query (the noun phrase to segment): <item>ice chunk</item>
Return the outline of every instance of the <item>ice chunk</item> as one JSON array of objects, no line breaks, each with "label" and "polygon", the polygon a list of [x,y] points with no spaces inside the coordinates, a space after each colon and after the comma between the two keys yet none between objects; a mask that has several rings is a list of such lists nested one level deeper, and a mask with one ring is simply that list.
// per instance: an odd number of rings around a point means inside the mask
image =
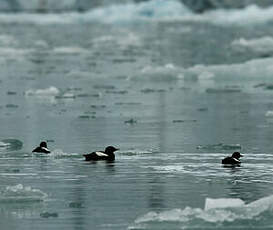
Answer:
[{"label": "ice chunk", "polygon": [[56,96],[60,94],[59,88],[58,90],[56,87],[52,86],[48,87],[50,88],[40,89],[31,89],[26,91],[25,94],[27,96],[38,96],[45,97]]},{"label": "ice chunk", "polygon": [[4,190],[0,192],[0,203],[4,203],[7,202],[9,203],[14,202],[18,203],[19,202],[32,202],[43,201],[47,196],[47,194],[38,189],[34,189],[29,186],[25,186],[21,184],[17,184],[19,185],[11,186],[7,186]]},{"label": "ice chunk", "polygon": [[205,207],[204,209],[206,210],[218,208],[236,207],[237,207],[241,206],[245,204],[241,199],[233,198],[220,198],[218,199],[206,198],[205,203]]},{"label": "ice chunk", "polygon": [[241,38],[233,41],[231,44],[233,47],[237,47],[245,49],[249,49],[255,52],[262,53],[264,53],[273,52],[273,38],[268,36],[267,36],[259,38],[251,39],[249,39]]},{"label": "ice chunk", "polygon": [[60,54],[83,54],[88,52],[87,50],[80,47],[57,47],[53,49],[53,52]]},{"label": "ice chunk", "polygon": [[[272,224],[273,195],[271,195],[260,199],[246,205],[241,199],[225,198],[215,199],[207,198],[206,200],[205,209],[198,208],[186,207],[183,209],[176,208],[171,210],[160,212],[150,212],[143,216],[136,219],[134,224],[145,224],[145,229],[152,229],[151,226],[154,226],[155,223],[160,223],[164,222],[166,223],[175,222],[175,224],[181,223],[183,227],[188,225],[191,229],[198,227],[200,230],[200,221],[202,225],[201,229],[211,228],[210,223],[219,223],[228,222],[232,229],[232,222],[239,220],[243,220],[254,221],[255,224],[257,220],[262,218],[263,222]],[[132,225],[130,229],[140,229]],[[235,222],[236,225],[239,222]],[[265,214],[263,213],[268,212]]]},{"label": "ice chunk", "polygon": [[164,81],[183,79],[184,77],[183,72],[184,74],[185,69],[181,67],[178,67],[174,65],[171,63],[170,63],[163,66],[149,66],[151,65],[146,66],[141,70],[140,75],[134,76],[131,77],[132,80],[137,80],[140,76],[142,79],[155,80],[159,80]]},{"label": "ice chunk", "polygon": [[273,117],[273,111],[267,111],[265,115],[267,117]]},{"label": "ice chunk", "polygon": [[11,46],[17,45],[17,43],[16,39],[12,36],[4,34],[1,34],[0,37],[0,46],[8,47]]}]

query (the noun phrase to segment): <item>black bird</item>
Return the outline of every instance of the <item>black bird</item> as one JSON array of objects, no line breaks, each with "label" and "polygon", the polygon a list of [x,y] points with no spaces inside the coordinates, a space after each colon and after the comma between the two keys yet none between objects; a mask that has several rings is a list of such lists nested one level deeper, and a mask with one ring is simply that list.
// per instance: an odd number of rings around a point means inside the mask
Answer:
[{"label": "black bird", "polygon": [[105,148],[105,151],[101,151],[93,152],[88,154],[82,155],[84,156],[86,161],[96,161],[101,160],[114,161],[115,159],[114,151],[120,150],[112,146],[109,146]]},{"label": "black bird", "polygon": [[238,159],[241,157],[243,157],[243,155],[238,152],[234,152],[232,155],[232,156],[227,157],[222,160],[222,164],[237,165],[238,165],[242,162]]},{"label": "black bird", "polygon": [[51,150],[47,149],[47,143],[43,141],[43,142],[40,143],[40,146],[35,148],[32,152],[43,153],[47,154],[51,152],[49,151]]}]

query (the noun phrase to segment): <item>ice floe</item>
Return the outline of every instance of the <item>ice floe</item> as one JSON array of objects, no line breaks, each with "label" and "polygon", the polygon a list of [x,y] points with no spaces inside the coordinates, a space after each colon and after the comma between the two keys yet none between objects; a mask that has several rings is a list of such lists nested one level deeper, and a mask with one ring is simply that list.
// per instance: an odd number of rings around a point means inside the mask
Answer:
[{"label": "ice floe", "polygon": [[[261,215],[265,212],[268,212],[268,215],[263,217],[272,220],[273,196],[272,195],[260,199],[246,205],[241,199],[227,198],[215,199],[207,198],[206,201],[205,209],[188,207],[181,209],[179,208],[161,212],[150,212],[141,217],[140,217],[135,220],[135,224],[146,224],[146,229],[152,228],[153,224],[167,222],[165,223],[175,222],[194,225],[194,223],[200,225],[200,220],[202,224],[213,223],[221,223],[225,222],[230,223],[239,220],[251,220],[255,217],[259,217]],[[131,226],[130,229],[137,229],[138,225],[135,226]],[[272,221],[270,222],[272,225]],[[204,225],[201,226],[205,227]]]},{"label": "ice floe", "polygon": [[6,203],[4,202],[13,203],[27,202],[31,202],[44,201],[47,197],[48,195],[40,190],[39,189],[35,189],[29,186],[25,186],[21,184],[17,184],[19,185],[11,186],[7,186],[4,190],[0,191],[0,203]]},{"label": "ice floe", "polygon": [[[272,78],[273,64],[273,58],[261,58],[255,59],[241,63],[231,64],[209,65],[197,65],[187,68],[180,67],[175,65],[171,63],[161,66],[153,66],[149,65],[142,68],[139,72],[134,75],[130,76],[130,80],[158,80],[163,81],[188,79],[189,80],[219,80],[223,79],[227,80],[246,79],[257,79]],[[230,88],[228,89],[223,89],[227,92],[241,91],[238,89]]]},{"label": "ice floe", "polygon": [[273,51],[273,38],[268,36],[263,37],[251,39],[248,39],[242,38],[234,40],[231,44],[233,48],[241,49],[242,51],[246,51],[251,50],[258,53],[265,54],[271,54]]},{"label": "ice floe", "polygon": [[25,96],[29,96],[46,97],[50,97],[54,96],[54,97],[60,94],[60,90],[57,88],[53,86],[48,87],[50,88],[38,89],[32,89],[25,91]]}]

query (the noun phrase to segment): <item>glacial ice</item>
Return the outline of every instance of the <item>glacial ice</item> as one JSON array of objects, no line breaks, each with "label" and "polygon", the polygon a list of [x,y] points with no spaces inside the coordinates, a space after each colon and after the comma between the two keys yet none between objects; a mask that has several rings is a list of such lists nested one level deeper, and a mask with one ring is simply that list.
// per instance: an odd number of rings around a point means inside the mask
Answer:
[{"label": "glacial ice", "polygon": [[[183,209],[174,209],[157,213],[158,212],[150,212],[139,218],[135,219],[135,224],[155,222],[162,222],[166,221],[171,222],[182,222],[184,223],[196,220],[201,220],[205,222],[212,223],[232,222],[238,220],[243,220],[252,219],[260,215],[264,212],[267,211],[271,213],[273,208],[273,194],[250,203],[246,205],[241,199],[227,198],[215,199],[207,198],[206,200],[205,209],[187,207]],[[273,218],[270,215],[269,218]]]},{"label": "glacial ice", "polygon": [[[131,23],[145,21],[169,21],[173,20],[206,22],[223,26],[235,25],[236,26],[245,26],[266,23],[273,20],[273,7],[261,8],[255,5],[250,5],[241,9],[219,9],[208,11],[202,14],[198,14],[194,13],[180,1],[176,0],[171,0],[167,1],[163,0],[151,0],[138,3],[132,3],[111,5],[107,4],[101,7],[92,9],[84,13],[73,12],[67,13],[48,13],[45,18],[45,14],[38,14],[18,13],[14,14],[2,13],[0,15],[0,21],[3,23],[24,23],[47,24],[64,24],[87,23],[99,22],[113,24]],[[75,4],[75,0],[68,0],[56,1],[50,0],[47,7],[50,9],[56,9],[60,8],[65,9],[69,9]],[[39,9],[43,9],[40,6],[33,4],[33,1],[19,0],[24,3],[23,8],[28,9],[34,8]]]}]

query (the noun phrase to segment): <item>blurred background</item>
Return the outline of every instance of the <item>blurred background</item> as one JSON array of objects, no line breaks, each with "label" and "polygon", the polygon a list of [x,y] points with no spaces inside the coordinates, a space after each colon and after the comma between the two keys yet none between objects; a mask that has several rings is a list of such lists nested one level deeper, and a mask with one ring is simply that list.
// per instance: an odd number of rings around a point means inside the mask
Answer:
[{"label": "blurred background", "polygon": [[[41,12],[64,11],[85,11],[95,7],[103,6],[113,4],[118,4],[136,2],[143,2],[149,0],[61,0],[57,1],[51,0],[0,0],[0,10],[8,12],[20,11]],[[243,0],[239,1],[235,0],[179,0],[183,3],[189,7],[196,12],[202,12],[208,10],[219,8],[241,8],[251,4],[255,4],[263,7],[270,6],[273,2],[272,0],[261,0],[263,1],[255,0]]]}]

